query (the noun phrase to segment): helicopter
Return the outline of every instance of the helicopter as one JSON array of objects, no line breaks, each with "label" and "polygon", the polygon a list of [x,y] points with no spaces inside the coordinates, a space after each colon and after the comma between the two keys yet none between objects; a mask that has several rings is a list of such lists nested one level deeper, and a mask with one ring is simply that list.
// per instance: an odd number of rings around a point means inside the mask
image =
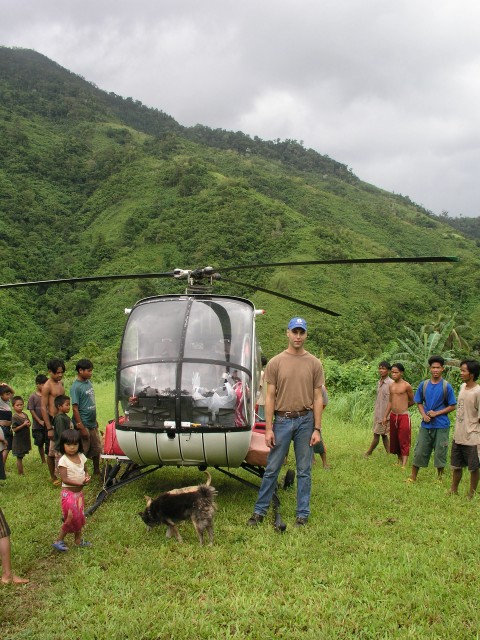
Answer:
[{"label": "helicopter", "polygon": [[[79,277],[0,285],[0,289],[133,279],[156,279],[171,278],[188,281],[185,293],[160,295],[144,298],[126,311],[127,318],[119,350],[115,389],[115,435],[123,455],[112,456],[117,461],[106,473],[104,489],[107,493],[139,477],[141,469],[151,472],[163,466],[213,467],[249,485],[248,481],[232,473],[231,469],[242,468],[259,477],[263,475],[268,449],[261,447],[262,431],[254,410],[261,371],[261,349],[256,332],[256,321],[263,313],[248,299],[234,296],[213,294],[213,287],[218,280],[264,292],[332,316],[341,315],[324,307],[275,291],[229,278],[223,274],[241,270],[316,265],[457,262],[457,257],[427,256],[320,260],[265,263],[194,269],[175,269],[170,272]],[[119,482],[116,478],[122,459],[130,465]]]}]

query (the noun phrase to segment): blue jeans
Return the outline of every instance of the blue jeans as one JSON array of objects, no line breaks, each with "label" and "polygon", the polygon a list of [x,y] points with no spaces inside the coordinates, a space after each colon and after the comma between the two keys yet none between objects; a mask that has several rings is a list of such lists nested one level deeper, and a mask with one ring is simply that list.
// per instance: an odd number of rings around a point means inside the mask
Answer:
[{"label": "blue jeans", "polygon": [[275,446],[270,450],[265,471],[259,491],[258,497],[253,512],[262,515],[266,514],[274,492],[277,487],[277,481],[285,457],[288,453],[291,442],[293,439],[296,462],[297,486],[297,506],[296,513],[297,517],[309,518],[310,512],[311,476],[311,468],[313,452],[310,442],[314,426],[313,411],[309,411],[306,415],[296,418],[276,417],[274,424]]}]

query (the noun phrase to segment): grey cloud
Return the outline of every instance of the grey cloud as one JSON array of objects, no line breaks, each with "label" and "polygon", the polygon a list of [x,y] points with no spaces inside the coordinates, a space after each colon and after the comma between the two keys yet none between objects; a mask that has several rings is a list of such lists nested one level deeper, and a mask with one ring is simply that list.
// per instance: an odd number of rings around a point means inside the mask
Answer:
[{"label": "grey cloud", "polygon": [[137,99],[163,110],[185,125],[200,123],[249,133],[265,138],[294,138],[351,166],[354,172],[368,182],[406,195],[436,212],[447,209],[453,214],[480,215],[476,170],[480,156],[479,134],[480,89],[476,84],[480,69],[480,47],[477,34],[480,6],[475,0],[398,0],[394,3],[377,0],[300,0],[294,3],[286,0],[239,1],[227,0],[163,0],[155,4],[148,0],[41,0],[34,2],[0,0],[1,15],[0,40],[3,44],[34,48],[106,90]]}]

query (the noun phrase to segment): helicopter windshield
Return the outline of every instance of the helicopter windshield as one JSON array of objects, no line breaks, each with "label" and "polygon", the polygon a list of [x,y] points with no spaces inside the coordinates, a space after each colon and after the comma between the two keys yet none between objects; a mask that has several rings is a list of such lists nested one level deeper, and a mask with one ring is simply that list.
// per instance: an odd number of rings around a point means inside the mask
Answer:
[{"label": "helicopter windshield", "polygon": [[228,429],[251,428],[253,404],[252,397],[252,376],[253,306],[245,300],[204,296],[170,298],[151,298],[134,308],[127,324],[122,345],[117,391],[119,403],[119,412],[123,412],[130,426],[147,430],[169,428]]}]

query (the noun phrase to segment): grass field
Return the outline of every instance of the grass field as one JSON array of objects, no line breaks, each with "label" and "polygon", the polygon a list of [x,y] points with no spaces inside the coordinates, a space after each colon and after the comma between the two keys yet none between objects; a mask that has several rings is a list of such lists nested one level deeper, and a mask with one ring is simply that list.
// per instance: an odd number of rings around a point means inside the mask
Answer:
[{"label": "grass field", "polygon": [[[26,587],[5,586],[0,593],[0,637],[4,640],[36,639],[45,640],[99,639],[284,638],[479,638],[480,623],[477,586],[479,570],[479,498],[467,502],[467,477],[462,483],[459,497],[448,496],[449,474],[439,485],[432,469],[421,472],[416,486],[404,484],[405,472],[391,465],[394,460],[379,448],[367,461],[361,456],[372,438],[368,424],[350,424],[336,420],[326,411],[325,437],[332,470],[327,473],[319,463],[313,467],[312,518],[304,529],[294,529],[295,490],[281,491],[282,514],[289,527],[283,535],[274,532],[270,519],[255,529],[245,527],[257,493],[213,469],[213,483],[219,491],[214,547],[199,547],[191,523],[180,526],[185,544],[165,539],[164,528],[148,532],[137,514],[144,506],[143,496],[199,481],[204,476],[196,469],[165,468],[115,493],[88,520],[84,536],[94,544],[91,549],[73,549],[63,556],[50,547],[60,527],[59,491],[47,482],[48,473],[33,450],[25,460],[26,477],[17,477],[12,457],[7,462],[8,480],[0,485],[0,502],[12,529],[13,564],[16,572],[32,580]],[[97,385],[97,396],[102,423],[112,416],[111,384]],[[86,489],[87,504],[92,503],[101,486],[98,482]]]}]

